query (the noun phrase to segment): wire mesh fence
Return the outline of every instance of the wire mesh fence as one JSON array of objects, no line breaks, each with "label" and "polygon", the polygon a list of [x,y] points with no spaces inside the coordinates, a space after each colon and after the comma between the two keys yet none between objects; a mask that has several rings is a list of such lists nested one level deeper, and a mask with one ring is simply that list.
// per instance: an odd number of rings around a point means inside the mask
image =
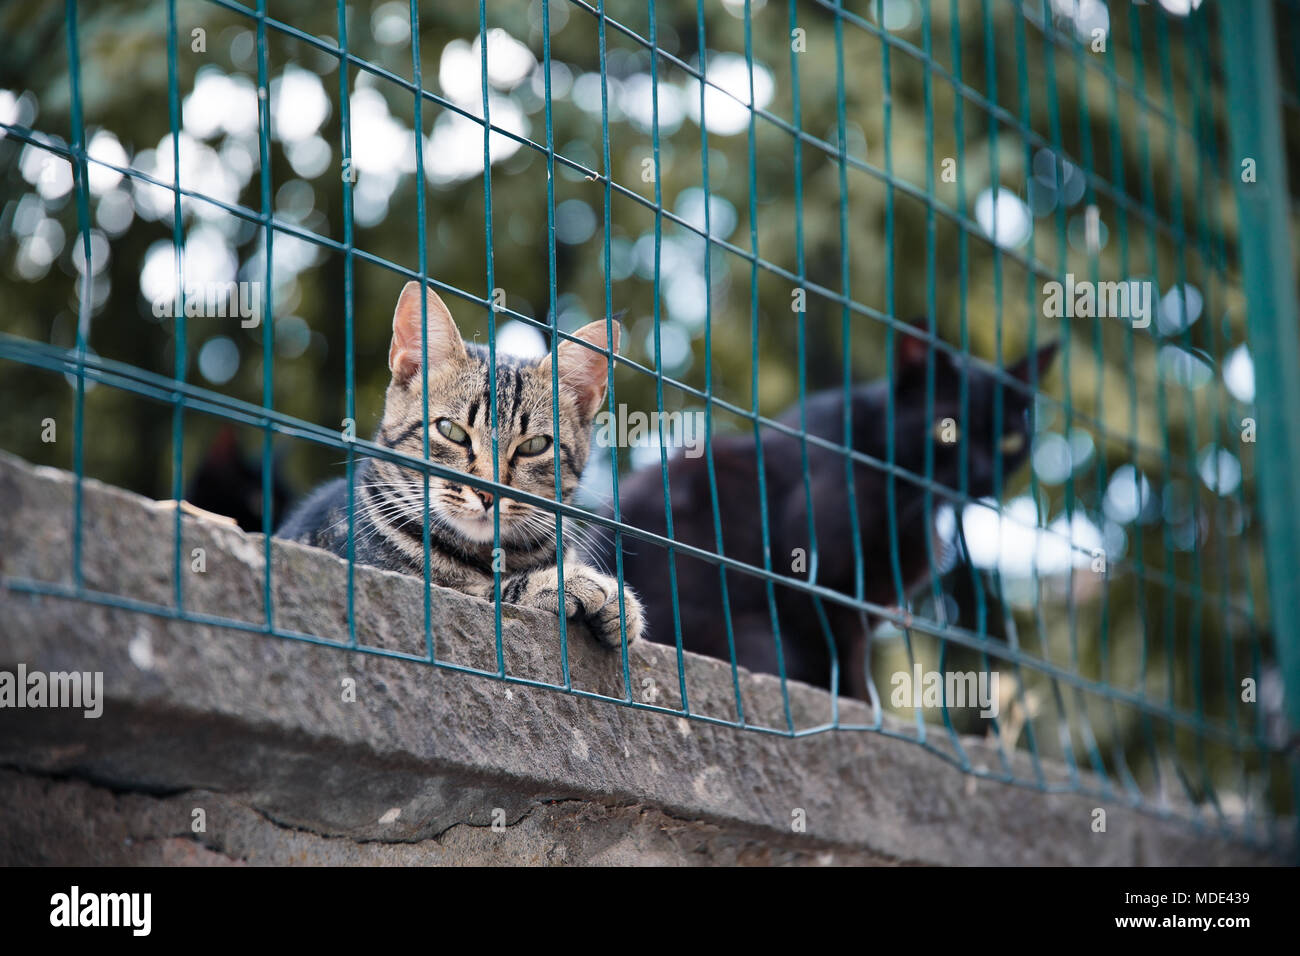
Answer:
[{"label": "wire mesh fence", "polygon": [[[1254,387],[1260,340],[1246,336],[1245,235],[1233,187],[1280,180],[1230,148],[1225,4],[983,0],[526,2],[336,4],[178,0],[134,6],[69,2],[63,9],[6,8],[0,102],[6,302],[3,447],[78,475],[69,581],[6,577],[6,586],[475,673],[749,731],[789,735],[866,730],[910,739],[975,776],[1120,801],[1259,843],[1274,843],[1296,795],[1282,696],[1285,635],[1268,612],[1271,551],[1257,498],[1256,410],[1280,399]],[[375,647],[350,614],[340,634],[300,633],[276,625],[273,537],[295,488],[345,476],[349,611],[357,584],[357,475],[373,460],[419,475],[422,576],[433,584],[437,490],[451,482],[546,513],[560,581],[561,679],[543,682],[511,673],[501,642],[512,569],[491,563],[497,667],[485,670],[440,657],[431,587],[412,647]],[[194,607],[182,511],[175,511],[170,605],[88,586],[81,573],[80,479],[90,475],[162,498],[197,498],[195,474],[216,461],[218,497],[199,502],[263,532],[261,605],[241,619]],[[484,473],[447,466],[428,419],[412,452],[367,431],[382,419],[395,293],[411,279],[438,292],[463,335],[485,350]],[[622,697],[577,685],[569,670],[564,554],[577,550],[617,580]],[[549,483],[524,488],[503,471],[509,375],[550,359]],[[607,386],[577,493],[564,486],[559,368],[595,322]],[[669,695],[644,693],[628,667],[628,593],[644,601],[650,639],[677,647],[679,682]],[[870,701],[870,719],[796,720],[788,691],[796,679]],[[687,650],[727,660],[738,676],[728,712],[692,707]],[[741,698],[740,667],[776,674],[780,719],[762,719]],[[430,302],[420,302],[417,394],[430,408]],[[959,734],[990,734],[1003,756],[999,767],[973,765]],[[1293,7],[1280,5],[1281,49],[1300,41]],[[41,441],[43,423],[69,420],[72,441]],[[1290,141],[1300,86],[1283,77]],[[503,549],[503,507],[493,507],[488,546]],[[960,707],[953,675],[982,690]]]}]

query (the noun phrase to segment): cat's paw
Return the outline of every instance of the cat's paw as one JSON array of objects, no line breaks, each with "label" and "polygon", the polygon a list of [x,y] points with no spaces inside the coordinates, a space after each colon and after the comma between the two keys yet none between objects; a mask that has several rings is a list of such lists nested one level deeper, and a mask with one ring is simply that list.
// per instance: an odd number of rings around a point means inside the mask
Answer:
[{"label": "cat's paw", "polygon": [[[620,620],[625,621],[627,640],[630,645],[642,637],[644,614],[639,598],[627,584],[623,586],[621,603],[618,582],[616,578],[585,568],[580,576],[582,589],[586,594],[582,619],[596,639],[607,646],[620,647],[622,630]],[[566,577],[566,592],[570,591]]]},{"label": "cat's paw", "polygon": [[[618,583],[616,579],[585,566],[565,566],[564,573],[565,614],[567,618],[584,623],[598,641],[606,646],[617,647],[621,645],[620,604]],[[642,637],[644,616],[640,601],[632,589],[624,584],[622,592],[622,608],[628,643],[638,640]],[[550,569],[545,585],[535,591],[532,604],[559,613],[558,574],[555,569]]]}]

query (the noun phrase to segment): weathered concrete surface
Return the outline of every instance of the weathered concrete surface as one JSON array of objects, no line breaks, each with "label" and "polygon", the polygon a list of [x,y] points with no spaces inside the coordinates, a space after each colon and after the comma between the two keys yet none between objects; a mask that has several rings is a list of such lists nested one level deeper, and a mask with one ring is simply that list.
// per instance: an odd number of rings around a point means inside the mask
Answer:
[{"label": "weathered concrete surface", "polygon": [[[99,720],[66,709],[0,710],[0,862],[199,863],[972,863],[1011,864],[1253,863],[1267,860],[1249,848],[1082,794],[1047,794],[969,777],[909,742],[865,732],[818,733],[797,739],[725,727],[426,664],[264,634],[264,540],[220,525],[183,518],[181,580],[188,615],[217,614],[249,623],[246,631],[32,592],[15,581],[71,585],[74,479],[0,455],[0,669],[103,671],[106,702]],[[174,514],[130,493],[86,481],[83,486],[83,586],[148,605],[174,605]],[[277,629],[347,642],[347,563],[312,549],[276,541],[272,544],[272,606]],[[420,581],[359,567],[354,578],[356,637],[364,648],[424,654],[424,599]],[[496,671],[492,606],[433,587],[429,612],[439,662]],[[513,678],[562,683],[560,634],[554,617],[508,606],[502,611],[504,671]],[[566,646],[573,689],[625,697],[623,659],[572,628]],[[675,651],[645,643],[629,649],[627,667],[634,700],[680,707]],[[692,713],[735,719],[735,692],[729,665],[688,655],[687,690]],[[763,727],[785,727],[778,681],[740,672],[746,719]],[[797,728],[817,727],[832,715],[829,694],[791,684],[791,706]],[[998,767],[997,753],[981,740],[964,740],[976,766]],[[841,700],[841,721],[865,724],[869,715],[860,703]],[[1096,806],[1107,809],[1107,832],[1090,830]],[[206,571],[191,571],[194,548],[203,548]],[[193,832],[193,810],[204,810],[205,830]],[[355,681],[355,700],[345,700],[345,680]]]}]

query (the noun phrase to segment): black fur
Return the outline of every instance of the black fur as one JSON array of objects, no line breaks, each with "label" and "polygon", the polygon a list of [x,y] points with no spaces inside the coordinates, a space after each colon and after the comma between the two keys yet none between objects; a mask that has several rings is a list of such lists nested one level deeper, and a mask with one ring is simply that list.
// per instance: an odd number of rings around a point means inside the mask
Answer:
[{"label": "black fur", "polygon": [[[898,595],[891,555],[886,470],[855,461],[853,471],[857,527],[851,524],[844,454],[809,444],[807,450],[817,549],[811,547],[800,439],[769,429],[762,440],[772,570],[808,581],[851,596],[856,589],[854,532],[861,543],[863,595],[870,602],[891,607],[930,578],[924,487],[900,474],[895,480],[898,557],[905,595]],[[987,368],[934,351],[935,404],[926,414],[927,347],[909,336],[901,336],[894,393],[895,463],[910,474],[925,475],[925,446],[932,445],[934,482],[954,492],[961,490],[962,444],[967,455],[965,495],[977,498],[994,494],[994,451],[1007,435],[1021,435],[1022,447],[1001,457],[1004,480],[1028,457],[1031,435],[1027,390],[1002,386]],[[812,599],[797,588],[773,585],[787,678],[830,688],[832,652],[840,664],[840,691],[864,698],[868,631],[876,623],[833,601],[821,602],[835,650]],[[727,436],[712,441],[724,554],[760,568],[764,565],[756,448],[753,439]],[[722,659],[731,659],[718,565],[678,554],[674,560],[683,648]],[[726,584],[737,663],[753,671],[780,673],[766,582],[744,572],[728,571]],[[670,459],[668,473],[675,541],[717,552],[707,457]],[[651,640],[671,644],[677,641],[667,551],[624,535],[623,564],[625,580],[643,597]],[[882,461],[886,460],[888,382],[884,380],[852,389],[852,448]],[[620,481],[621,516],[629,525],[666,534],[662,473],[655,465]],[[845,403],[841,389],[811,395],[807,401],[807,433],[843,444]],[[935,438],[935,424],[952,417],[960,430],[959,442],[948,446]],[[1036,364],[1041,375],[1056,352],[1054,343],[1038,351]],[[961,421],[962,370],[969,387],[969,421]],[[1007,371],[1023,383],[1030,380],[1030,359]],[[791,571],[796,548],[806,553],[806,573]],[[600,556],[607,568],[615,567],[610,535]],[[790,409],[780,419],[798,430],[799,409]],[[994,422],[994,395],[1002,394],[1002,418]],[[934,493],[932,512],[953,496]]]},{"label": "black fur", "polygon": [[[250,456],[241,449],[233,428],[224,426],[192,475],[185,494],[186,500],[206,511],[234,518],[243,531],[263,532],[263,472],[261,456]],[[280,470],[273,461],[271,492],[272,504],[271,527],[282,518],[292,499],[292,493],[282,478]]]}]

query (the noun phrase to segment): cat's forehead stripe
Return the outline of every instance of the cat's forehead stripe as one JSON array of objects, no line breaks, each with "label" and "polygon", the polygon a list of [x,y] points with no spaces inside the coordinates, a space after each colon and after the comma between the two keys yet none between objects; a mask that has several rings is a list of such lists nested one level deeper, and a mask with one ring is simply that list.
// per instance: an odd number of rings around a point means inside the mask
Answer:
[{"label": "cat's forehead stripe", "polygon": [[[538,397],[535,393],[529,402],[529,393],[538,391],[532,387],[534,377],[531,373],[539,366],[541,360],[529,360],[503,354],[498,356],[495,370],[496,389],[495,402],[498,428],[509,432],[526,430],[529,419],[527,405],[534,403]],[[491,390],[493,371],[488,350],[477,343],[467,343],[467,352],[473,364],[466,377],[462,379],[461,393],[466,403],[466,421],[471,428],[486,427],[491,419]],[[478,421],[480,410],[483,414],[482,422]]]}]

